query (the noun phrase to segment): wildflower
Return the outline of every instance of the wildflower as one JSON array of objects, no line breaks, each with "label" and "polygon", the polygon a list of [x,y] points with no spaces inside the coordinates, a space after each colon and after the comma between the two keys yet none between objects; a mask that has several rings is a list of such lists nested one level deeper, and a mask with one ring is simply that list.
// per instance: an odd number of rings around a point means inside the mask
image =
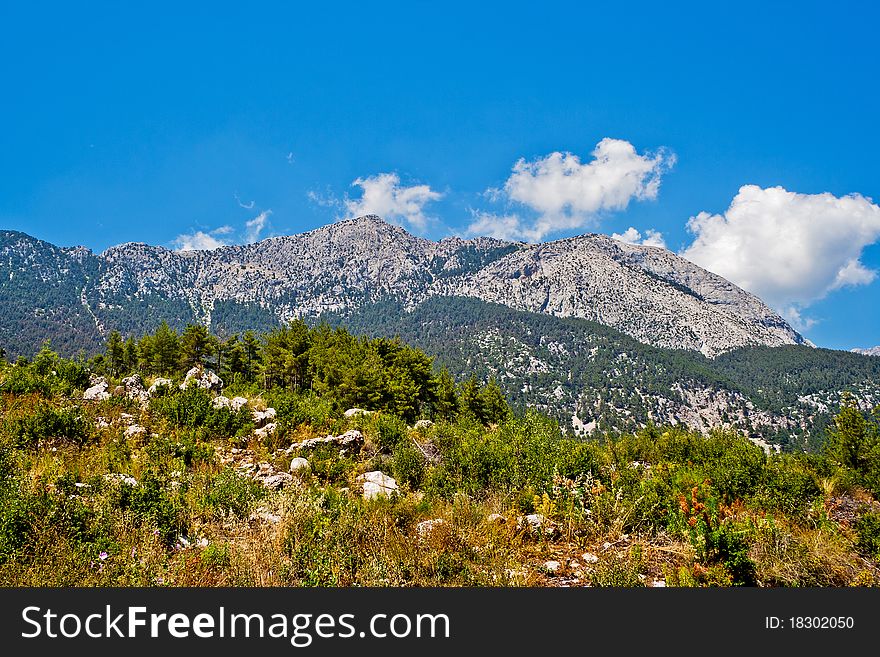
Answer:
[{"label": "wildflower", "polygon": [[109,556],[107,552],[106,551],[102,551],[99,555],[99,559],[102,561],[106,560],[108,557]]}]

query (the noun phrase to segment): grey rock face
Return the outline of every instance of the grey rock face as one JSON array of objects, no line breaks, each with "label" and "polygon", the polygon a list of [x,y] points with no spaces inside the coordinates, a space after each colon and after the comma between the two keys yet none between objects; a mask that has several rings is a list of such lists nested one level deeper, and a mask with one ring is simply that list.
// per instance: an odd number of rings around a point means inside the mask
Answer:
[{"label": "grey rock face", "polygon": [[595,233],[542,244],[515,243],[485,238],[472,239],[448,238],[436,242],[419,238],[373,215],[330,225],[301,235],[271,238],[251,245],[222,247],[214,250],[179,252],[143,244],[122,244],[96,256],[84,249],[59,249],[17,233],[7,233],[0,254],[8,252],[12,279],[24,264],[40,259],[39,275],[49,282],[57,279],[59,267],[82,273],[82,281],[66,302],[91,321],[98,340],[128,316],[128,307],[158,309],[210,325],[216,304],[236,304],[257,308],[275,322],[324,313],[352,311],[368,303],[391,299],[409,309],[433,296],[465,296],[530,311],[565,317],[580,317],[608,325],[651,345],[696,350],[710,356],[741,346],[805,343],[804,339],[756,296],[662,248],[629,245]]}]

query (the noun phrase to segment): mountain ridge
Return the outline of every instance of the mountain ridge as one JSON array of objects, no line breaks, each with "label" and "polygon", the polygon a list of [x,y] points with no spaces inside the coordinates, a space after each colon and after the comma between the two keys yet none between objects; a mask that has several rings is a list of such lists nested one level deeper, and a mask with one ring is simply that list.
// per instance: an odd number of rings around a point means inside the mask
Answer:
[{"label": "mountain ridge", "polygon": [[[746,345],[806,344],[806,340],[756,296],[664,249],[626,244],[603,235],[589,234],[534,245],[482,237],[471,239],[449,237],[436,241],[419,237],[374,215],[365,215],[295,235],[272,237],[252,244],[223,246],[212,250],[177,251],[134,241],[110,247],[97,256],[83,247],[58,247],[16,231],[0,231],[0,299],[19,307],[18,322],[25,321],[28,294],[34,286],[64,276],[57,307],[67,309],[69,329],[88,333],[83,317],[92,319],[94,334],[82,339],[85,349],[101,343],[109,331],[147,328],[164,318],[174,326],[196,321],[212,326],[218,305],[227,317],[259,314],[261,324],[331,313],[354,312],[364,304],[393,298],[409,311],[431,297],[466,297],[560,317],[578,317],[610,326],[645,343],[666,348],[696,350],[710,357]],[[6,339],[15,328],[7,318],[0,322],[0,339]],[[232,321],[232,330],[244,327],[242,322]],[[48,310],[34,305],[33,314]]]}]

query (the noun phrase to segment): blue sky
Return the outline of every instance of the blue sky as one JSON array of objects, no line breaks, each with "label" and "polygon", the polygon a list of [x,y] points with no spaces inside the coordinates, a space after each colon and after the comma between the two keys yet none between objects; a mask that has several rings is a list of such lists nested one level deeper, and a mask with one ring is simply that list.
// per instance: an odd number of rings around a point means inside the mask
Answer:
[{"label": "blue sky", "polygon": [[491,232],[535,241],[592,231],[652,239],[762,295],[820,345],[838,348],[880,345],[880,243],[880,164],[877,24],[880,12],[868,3],[605,3],[599,8],[576,3],[320,3],[204,4],[200,9],[155,1],[140,8],[88,2],[88,7],[6,2],[0,5],[0,125],[0,227],[18,229],[60,245],[84,244],[97,252],[119,242],[140,241],[172,247],[231,242],[309,230],[371,206],[426,238]]}]

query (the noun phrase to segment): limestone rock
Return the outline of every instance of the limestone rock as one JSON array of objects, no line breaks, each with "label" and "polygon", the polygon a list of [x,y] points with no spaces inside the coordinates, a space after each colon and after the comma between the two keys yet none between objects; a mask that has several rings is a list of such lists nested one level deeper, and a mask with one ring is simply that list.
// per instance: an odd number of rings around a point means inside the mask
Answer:
[{"label": "limestone rock", "polygon": [[350,418],[359,415],[369,416],[374,412],[358,408],[349,408],[344,413],[344,418]]},{"label": "limestone rock", "polygon": [[429,536],[438,528],[446,524],[446,520],[442,518],[436,518],[422,521],[417,524],[416,531],[420,538],[425,538]]},{"label": "limestone rock", "polygon": [[264,425],[264,424],[273,422],[276,418],[277,413],[275,409],[270,407],[262,411],[254,410],[252,413],[252,418],[255,425],[259,427]]},{"label": "limestone rock", "polygon": [[310,464],[308,460],[302,457],[295,457],[290,461],[289,472],[294,473],[308,472],[311,468]]},{"label": "limestone rock", "polygon": [[149,387],[148,392],[149,397],[155,397],[159,392],[162,388],[170,388],[173,386],[173,382],[169,379],[160,377],[154,380],[153,384]]},{"label": "limestone rock", "polygon": [[93,401],[100,401],[109,399],[110,395],[108,391],[108,383],[101,377],[90,387],[84,392],[83,397],[84,400]]},{"label": "limestone rock", "polygon": [[122,385],[124,389],[124,396],[130,399],[143,402],[147,400],[149,397],[148,393],[143,384],[143,380],[139,374],[136,373],[122,379]]},{"label": "limestone rock", "polygon": [[299,443],[295,443],[286,449],[288,454],[300,449],[313,449],[322,445],[331,445],[342,448],[358,448],[363,444],[364,440],[363,434],[359,430],[351,429],[338,436],[329,435],[322,438],[307,439]]},{"label": "limestone rock", "polygon": [[253,433],[256,438],[264,439],[275,434],[277,429],[277,423],[269,423],[262,427],[255,429]]},{"label": "limestone rock", "polygon": [[360,475],[356,479],[362,486],[364,499],[375,499],[381,496],[391,497],[397,493],[399,489],[396,481],[391,477],[379,471],[372,471]]},{"label": "limestone rock", "polygon": [[201,368],[196,366],[190,369],[186,374],[183,382],[180,387],[185,390],[191,386],[196,386],[203,389],[216,392],[220,392],[223,387],[223,382],[218,375],[209,369]]}]

